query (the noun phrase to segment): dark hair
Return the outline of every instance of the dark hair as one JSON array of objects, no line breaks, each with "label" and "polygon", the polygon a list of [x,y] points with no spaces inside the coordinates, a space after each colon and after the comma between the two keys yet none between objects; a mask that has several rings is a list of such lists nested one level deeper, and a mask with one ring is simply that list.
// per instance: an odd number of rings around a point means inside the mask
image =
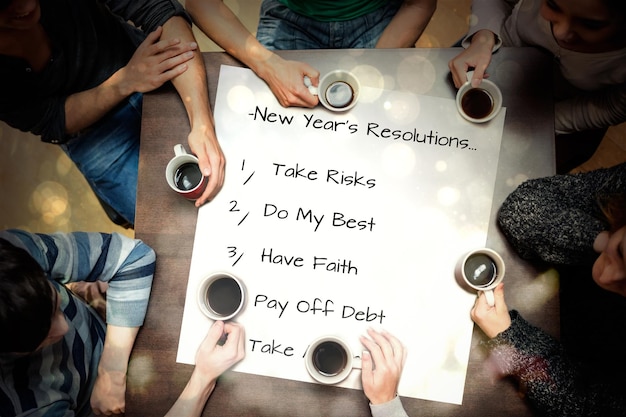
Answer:
[{"label": "dark hair", "polygon": [[41,267],[33,257],[26,251],[13,245],[4,239],[0,239],[0,352],[33,352],[46,337],[50,329],[53,311],[53,289]]}]

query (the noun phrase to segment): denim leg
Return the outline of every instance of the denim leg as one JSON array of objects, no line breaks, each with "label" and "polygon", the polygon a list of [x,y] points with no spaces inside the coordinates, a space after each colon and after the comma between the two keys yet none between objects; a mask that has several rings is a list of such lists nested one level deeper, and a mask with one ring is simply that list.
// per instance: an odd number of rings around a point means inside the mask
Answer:
[{"label": "denim leg", "polygon": [[402,0],[392,0],[379,9],[366,15],[347,21],[325,22],[314,20],[293,12],[277,0],[263,0],[261,7],[259,23],[257,31],[257,40],[267,48],[274,50],[323,49],[366,48],[374,48],[380,36],[400,7]]},{"label": "denim leg", "polygon": [[108,204],[129,222],[134,225],[141,119],[142,94],[136,93],[85,132],[65,144],[61,145],[62,148],[82,173],[98,197]]},{"label": "denim leg", "polygon": [[263,0],[261,5],[259,21],[256,38],[259,42],[268,49],[273,50],[286,50],[319,49],[326,48],[329,39],[320,34],[317,26],[321,23],[298,14],[292,11],[277,0]]},{"label": "denim leg", "polygon": [[334,40],[336,46],[331,46],[337,48],[374,48],[383,32],[396,14],[402,3],[402,0],[390,0],[381,8],[358,18],[343,22],[339,22],[342,26]]}]

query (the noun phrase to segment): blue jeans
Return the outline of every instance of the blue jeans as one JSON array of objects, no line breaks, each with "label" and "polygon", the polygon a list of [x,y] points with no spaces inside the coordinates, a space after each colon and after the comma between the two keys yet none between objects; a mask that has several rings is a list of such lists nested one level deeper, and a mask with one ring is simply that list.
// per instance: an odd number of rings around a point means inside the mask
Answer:
[{"label": "blue jeans", "polygon": [[361,48],[374,48],[383,31],[397,12],[401,4],[401,0],[390,0],[386,5],[375,11],[357,18],[348,21],[326,22],[318,21],[293,12],[277,0],[263,0],[261,7],[259,23],[256,36],[260,43],[270,50],[330,49]]},{"label": "blue jeans", "polygon": [[143,96],[139,93],[135,93],[119,105],[102,119],[79,135],[61,146],[64,151],[75,164],[84,176],[96,195],[130,223],[134,225],[139,151],[141,120],[142,100]]}]

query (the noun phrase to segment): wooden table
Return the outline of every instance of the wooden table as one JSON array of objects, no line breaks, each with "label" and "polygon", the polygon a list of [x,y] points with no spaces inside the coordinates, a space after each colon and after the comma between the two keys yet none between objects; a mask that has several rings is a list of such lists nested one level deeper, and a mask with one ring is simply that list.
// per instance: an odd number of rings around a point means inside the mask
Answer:
[{"label": "wooden table", "polygon": [[[192,366],[175,363],[198,209],[171,191],[163,176],[175,143],[186,143],[189,125],[182,103],[171,85],[144,96],[135,232],[137,237],[156,250],[157,268],[146,320],[135,345],[130,365],[126,416],[163,416],[183,389],[192,371]],[[502,48],[494,57],[488,70],[491,79],[501,87],[507,109],[487,245],[501,252],[507,265],[506,294],[508,305],[520,311],[526,319],[559,337],[559,301],[552,281],[537,276],[543,273],[520,259],[511,251],[494,222],[502,200],[524,179],[554,174],[553,109],[551,90],[551,59],[533,48]],[[234,416],[369,416],[368,402],[361,391],[232,372],[228,372],[221,377],[203,415]],[[364,85],[400,90],[453,99],[455,92],[446,63],[460,50],[441,49],[285,51],[279,53],[287,59],[306,61],[323,73],[356,62],[376,68],[371,79],[361,80]],[[475,326],[462,406],[403,397],[403,403],[410,416],[531,416],[531,411],[517,393],[515,385],[510,380],[495,380],[485,364],[485,352],[478,344],[486,336]],[[225,53],[204,53],[208,76],[211,105],[214,105],[220,64],[242,66]]]}]

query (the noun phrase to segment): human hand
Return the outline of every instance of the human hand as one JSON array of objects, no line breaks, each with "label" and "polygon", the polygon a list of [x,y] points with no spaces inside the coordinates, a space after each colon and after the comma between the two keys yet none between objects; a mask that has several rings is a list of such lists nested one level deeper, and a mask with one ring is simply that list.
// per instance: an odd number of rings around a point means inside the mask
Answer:
[{"label": "human hand", "polygon": [[492,31],[482,30],[473,35],[470,46],[454,58],[450,60],[448,64],[455,87],[460,88],[467,80],[466,74],[471,67],[474,71],[471,82],[473,87],[477,87],[483,79],[489,77],[485,72],[491,60],[493,47],[495,43],[495,36]]},{"label": "human hand", "polygon": [[484,292],[480,292],[470,313],[472,319],[483,331],[489,338],[493,338],[510,327],[511,323],[511,319],[504,298],[504,284],[500,283],[494,290],[494,297],[495,301],[494,306],[490,306],[487,302]]},{"label": "human hand", "polygon": [[212,126],[200,126],[191,130],[188,140],[191,152],[197,156],[199,167],[203,175],[208,178],[208,183],[201,197],[196,200],[195,206],[199,207],[214,198],[223,186],[225,175],[225,157],[219,144]]},{"label": "human hand", "polygon": [[[196,354],[196,362],[194,374],[201,377],[205,384],[211,384],[225,371],[244,358],[245,354],[244,345],[244,330],[242,326],[236,323],[230,322],[216,321],[211,327]],[[224,344],[218,343],[225,338]]]},{"label": "human hand", "polygon": [[316,95],[311,94],[308,88],[304,83],[304,76],[308,76],[315,87],[319,82],[319,71],[307,64],[302,62],[285,60],[273,53],[268,60],[260,67],[257,70],[258,75],[266,82],[279,102],[284,107],[290,107],[290,106],[311,108],[317,105],[319,101]]},{"label": "human hand", "polygon": [[368,333],[371,339],[364,337],[360,338],[362,344],[366,347],[367,351],[363,351],[362,358],[362,383],[364,392],[371,404],[381,404],[390,401],[396,397],[399,382],[406,358],[406,352],[401,342],[395,337],[386,331],[378,332],[372,329],[368,329]]},{"label": "human hand", "polygon": [[149,34],[139,46],[125,67],[120,70],[120,88],[127,95],[137,92],[144,93],[155,89],[186,71],[188,67],[186,62],[194,57],[194,52],[198,47],[195,42],[183,42],[179,39],[159,40],[163,30],[161,26]]},{"label": "human hand", "polygon": [[95,415],[108,415],[123,414],[125,411],[126,374],[127,372],[107,369],[99,364],[98,373],[91,396],[90,401],[92,410]]}]

